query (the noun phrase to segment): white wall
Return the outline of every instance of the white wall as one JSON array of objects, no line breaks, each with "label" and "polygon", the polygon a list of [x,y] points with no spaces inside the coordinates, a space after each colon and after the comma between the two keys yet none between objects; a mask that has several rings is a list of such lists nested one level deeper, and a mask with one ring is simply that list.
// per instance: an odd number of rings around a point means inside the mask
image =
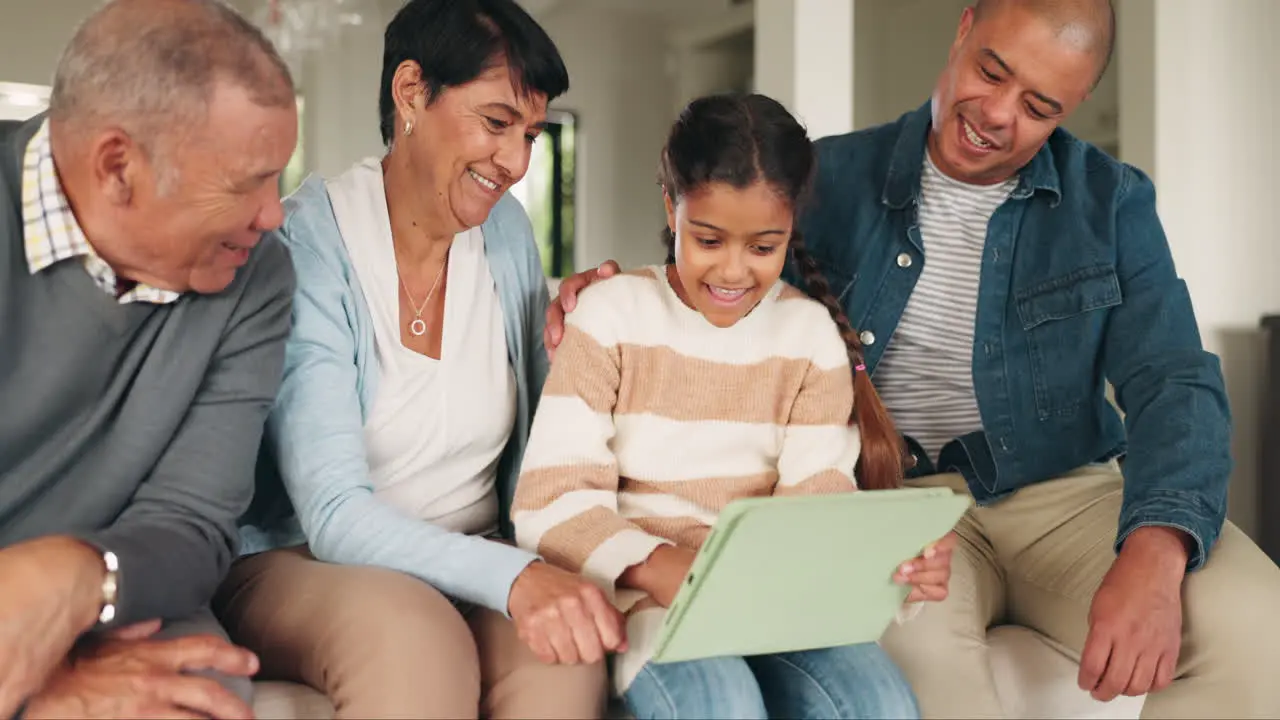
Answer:
[{"label": "white wall", "polygon": [[648,14],[602,8],[589,0],[563,0],[538,19],[559,48],[571,76],[571,90],[552,105],[577,114],[580,147],[577,182],[579,214],[575,242],[575,266],[585,268],[613,258],[625,267],[662,261],[665,256],[658,236],[664,223],[660,190],[656,183],[659,154],[674,115],[673,110],[674,80],[665,73],[667,54],[665,25]]},{"label": "white wall", "polygon": [[1280,143],[1275,136],[1275,117],[1280,108],[1280,52],[1271,43],[1280,30],[1280,4],[1274,0],[1123,0],[1122,39],[1138,64],[1123,76],[1127,84],[1122,100],[1126,142],[1152,175],[1157,189],[1159,210],[1179,271],[1188,283],[1205,344],[1222,359],[1235,422],[1233,442],[1236,470],[1232,479],[1229,516],[1247,532],[1254,532],[1259,522],[1257,501],[1258,473],[1260,399],[1264,390],[1263,337],[1257,326],[1262,315],[1280,311],[1280,287],[1274,276],[1280,265]]},{"label": "white wall", "polygon": [[770,96],[788,108],[815,138],[847,133],[855,130],[854,115],[855,78],[854,71],[855,48],[854,35],[855,16],[853,0],[755,0],[755,91]]},{"label": "white wall", "polygon": [[[938,75],[944,66],[963,10],[973,0],[855,0],[855,127],[863,128],[894,120],[903,113],[916,108],[929,98]],[[1114,65],[1105,75],[1090,99],[1086,100],[1065,125],[1068,130],[1089,141],[1108,147],[1115,145],[1118,103],[1117,73]]]},{"label": "white wall", "polygon": [[754,30],[749,25],[721,39],[707,43],[683,41],[680,37],[672,37],[670,70],[674,73],[674,93],[672,99],[672,118],[676,117],[690,101],[706,95],[735,91],[749,91],[754,87],[753,76]]},{"label": "white wall", "polygon": [[80,21],[100,5],[101,0],[0,0],[0,82],[16,82],[50,86],[57,61]]},{"label": "white wall", "polygon": [[383,47],[382,34],[393,13],[372,8],[362,26],[345,28],[334,44],[309,54],[295,71],[295,78],[304,101],[303,130],[303,147],[306,167],[312,172],[327,177],[341,173],[357,160],[370,156],[381,156],[385,151],[379,133],[378,101]]}]

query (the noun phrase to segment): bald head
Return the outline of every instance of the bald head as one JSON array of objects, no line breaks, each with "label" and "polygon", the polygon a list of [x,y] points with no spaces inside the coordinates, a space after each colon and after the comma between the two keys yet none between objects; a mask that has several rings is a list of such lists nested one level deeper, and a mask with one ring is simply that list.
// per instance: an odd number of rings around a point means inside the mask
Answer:
[{"label": "bald head", "polygon": [[171,133],[203,124],[217,83],[229,82],[246,90],[254,102],[265,107],[292,107],[296,99],[289,70],[264,35],[248,21],[217,0],[113,0],[84,21],[65,50],[56,71],[50,105],[50,121],[66,136],[84,135],[107,126],[122,128],[150,150]]},{"label": "bald head", "polygon": [[1031,14],[1051,25],[1059,39],[1079,49],[1093,53],[1098,60],[1098,69],[1094,84],[1102,77],[1110,63],[1114,48],[1115,34],[1115,14],[1111,0],[978,0],[974,6],[974,23],[1013,7]]}]

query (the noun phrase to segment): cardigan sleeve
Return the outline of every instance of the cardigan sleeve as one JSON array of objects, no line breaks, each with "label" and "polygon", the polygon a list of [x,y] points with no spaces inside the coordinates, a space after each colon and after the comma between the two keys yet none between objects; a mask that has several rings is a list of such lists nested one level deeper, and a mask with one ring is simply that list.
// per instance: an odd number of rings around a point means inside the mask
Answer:
[{"label": "cardigan sleeve", "polygon": [[452,532],[404,513],[374,496],[364,444],[363,416],[357,390],[358,372],[355,360],[355,340],[348,310],[354,290],[341,273],[339,261],[321,256],[336,253],[342,242],[336,236],[328,239],[332,250],[326,253],[316,234],[338,232],[332,223],[292,222],[281,234],[292,249],[298,280],[293,312],[293,332],[286,347],[284,376],[277,403],[268,420],[268,434],[276,450],[281,477],[314,554],[320,560],[333,563],[377,566],[399,571],[421,579],[451,597],[506,613],[510,589],[515,579],[535,557],[521,549],[478,537]]},{"label": "cardigan sleeve", "polygon": [[280,376],[289,322],[294,280],[287,252],[279,243],[267,242],[259,246],[243,290],[198,391],[172,439],[122,513],[108,528],[76,535],[118,556],[120,571],[119,601],[113,627],[155,618],[180,619],[207,604],[237,555],[236,519],[250,504],[257,450]]}]

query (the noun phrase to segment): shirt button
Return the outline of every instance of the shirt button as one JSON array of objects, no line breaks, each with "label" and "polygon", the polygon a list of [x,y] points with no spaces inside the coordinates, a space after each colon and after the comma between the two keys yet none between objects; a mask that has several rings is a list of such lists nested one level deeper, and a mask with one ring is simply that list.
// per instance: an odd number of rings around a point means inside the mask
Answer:
[{"label": "shirt button", "polygon": [[896,259],[897,265],[901,268],[909,268],[912,264],[912,259],[909,254],[904,252],[898,255]]},{"label": "shirt button", "polygon": [[863,330],[859,336],[861,343],[865,346],[869,346],[874,345],[876,338],[875,334],[868,330]]}]

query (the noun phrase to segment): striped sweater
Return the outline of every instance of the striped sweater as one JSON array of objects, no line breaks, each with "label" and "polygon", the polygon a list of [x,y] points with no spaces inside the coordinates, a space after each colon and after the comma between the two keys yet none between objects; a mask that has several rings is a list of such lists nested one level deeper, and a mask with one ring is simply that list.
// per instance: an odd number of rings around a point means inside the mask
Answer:
[{"label": "striped sweater", "polygon": [[825,307],[780,280],[748,315],[730,328],[717,328],[679,299],[659,266],[597,282],[583,292],[569,317],[532,427],[512,510],[517,543],[568,570],[580,573],[601,586],[628,617],[629,650],[615,662],[615,684],[621,693],[648,659],[665,611],[639,590],[615,589],[619,576],[664,543],[697,550],[727,502],[744,497],[855,491],[852,473],[860,448],[858,429],[848,424],[853,402],[853,382],[845,345]]}]

